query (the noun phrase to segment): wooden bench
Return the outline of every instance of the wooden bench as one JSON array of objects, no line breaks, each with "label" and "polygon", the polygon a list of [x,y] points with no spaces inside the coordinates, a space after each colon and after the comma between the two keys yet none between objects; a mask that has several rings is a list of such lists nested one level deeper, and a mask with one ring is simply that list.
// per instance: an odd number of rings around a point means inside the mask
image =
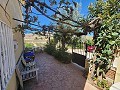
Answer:
[{"label": "wooden bench", "polygon": [[22,56],[18,63],[16,67],[16,72],[20,82],[20,84],[22,87],[23,89],[23,81],[30,80],[28,79],[36,78],[37,82],[38,80],[38,72],[39,68],[36,67],[36,65],[35,61],[27,63],[25,61],[23,57]]}]

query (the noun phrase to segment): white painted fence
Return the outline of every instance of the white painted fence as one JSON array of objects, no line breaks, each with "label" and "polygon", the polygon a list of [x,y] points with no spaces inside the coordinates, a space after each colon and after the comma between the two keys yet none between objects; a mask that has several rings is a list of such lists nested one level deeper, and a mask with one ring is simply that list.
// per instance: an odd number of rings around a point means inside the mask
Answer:
[{"label": "white painted fence", "polygon": [[76,53],[86,56],[87,59],[92,59],[93,58],[93,54],[95,53],[91,52],[87,52],[86,54],[85,49],[74,49],[73,52]]},{"label": "white painted fence", "polygon": [[0,90],[5,90],[7,85],[8,84],[11,77],[15,69],[15,59],[14,50],[13,37],[12,28],[11,28],[7,25],[4,23],[0,21]]},{"label": "white painted fence", "polygon": [[[87,56],[85,50],[86,49],[73,49],[73,52],[76,53],[86,56],[87,59],[92,59],[94,54],[93,52],[87,52]],[[72,49],[70,49],[66,50],[70,53],[72,53]]]}]

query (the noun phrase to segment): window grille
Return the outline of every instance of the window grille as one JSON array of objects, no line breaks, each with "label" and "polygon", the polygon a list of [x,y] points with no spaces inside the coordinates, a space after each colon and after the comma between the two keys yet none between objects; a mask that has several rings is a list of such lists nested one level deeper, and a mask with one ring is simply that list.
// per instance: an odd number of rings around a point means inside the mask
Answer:
[{"label": "window grille", "polygon": [[13,37],[12,28],[11,28],[7,25],[4,23],[0,21],[0,90],[5,90],[7,85],[8,84],[10,79],[11,79],[11,75],[12,76],[15,69],[15,59],[14,50]]}]

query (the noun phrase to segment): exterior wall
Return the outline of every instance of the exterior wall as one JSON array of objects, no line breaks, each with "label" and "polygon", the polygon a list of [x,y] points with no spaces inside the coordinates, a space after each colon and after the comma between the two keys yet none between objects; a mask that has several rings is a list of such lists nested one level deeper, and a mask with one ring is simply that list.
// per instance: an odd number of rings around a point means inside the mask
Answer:
[{"label": "exterior wall", "polygon": [[115,77],[115,83],[120,82],[120,56],[116,58],[117,60],[117,69]]},{"label": "exterior wall", "polygon": [[[5,10],[4,12],[3,7],[4,9],[8,0],[0,0],[0,4],[2,5],[2,7],[0,6],[0,20],[4,22],[8,25],[13,28],[20,24],[21,24],[21,23],[12,19],[12,18],[16,18],[22,20],[22,17],[21,8],[17,0],[13,0],[9,1],[7,6],[6,11],[8,14],[5,14]],[[18,42],[18,48],[15,52],[16,58],[17,61],[20,55],[23,50],[23,45],[22,34],[21,36],[20,32],[16,32],[12,31],[14,32],[14,36],[13,36],[16,41]]]},{"label": "exterior wall", "polygon": [[[19,19],[22,20],[22,15],[21,11],[22,11],[20,6],[18,2],[18,0],[0,0],[0,20],[7,24],[8,25],[12,28],[16,27],[17,25],[22,24],[20,22],[16,21],[13,20],[13,18]],[[18,43],[18,47],[15,51],[15,56],[16,62],[17,62],[23,50],[23,40],[22,36],[20,32],[14,32],[14,29],[13,31],[14,37],[13,35],[15,41],[16,40]],[[7,90],[17,90],[17,84],[15,72],[14,71],[13,77],[12,75],[11,79],[8,84]],[[7,1],[9,1],[8,4],[7,3]],[[7,13],[4,12],[6,11]],[[5,5],[7,4],[7,6]],[[6,6],[6,9],[5,8]]]},{"label": "exterior wall", "polygon": [[8,85],[7,90],[17,90],[17,83],[15,71]]}]

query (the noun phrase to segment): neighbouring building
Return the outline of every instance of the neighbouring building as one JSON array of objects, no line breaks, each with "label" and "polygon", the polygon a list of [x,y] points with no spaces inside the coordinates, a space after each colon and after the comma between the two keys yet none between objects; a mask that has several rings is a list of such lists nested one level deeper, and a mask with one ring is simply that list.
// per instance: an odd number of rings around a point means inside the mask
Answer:
[{"label": "neighbouring building", "polygon": [[0,0],[0,90],[17,90],[18,88],[18,79],[16,77],[15,68],[18,61],[23,51],[23,38],[21,32],[15,32],[13,28],[14,28],[18,25],[23,23],[13,20],[13,18],[15,18],[20,20],[24,19],[22,17],[22,8],[18,1],[19,0]]}]

